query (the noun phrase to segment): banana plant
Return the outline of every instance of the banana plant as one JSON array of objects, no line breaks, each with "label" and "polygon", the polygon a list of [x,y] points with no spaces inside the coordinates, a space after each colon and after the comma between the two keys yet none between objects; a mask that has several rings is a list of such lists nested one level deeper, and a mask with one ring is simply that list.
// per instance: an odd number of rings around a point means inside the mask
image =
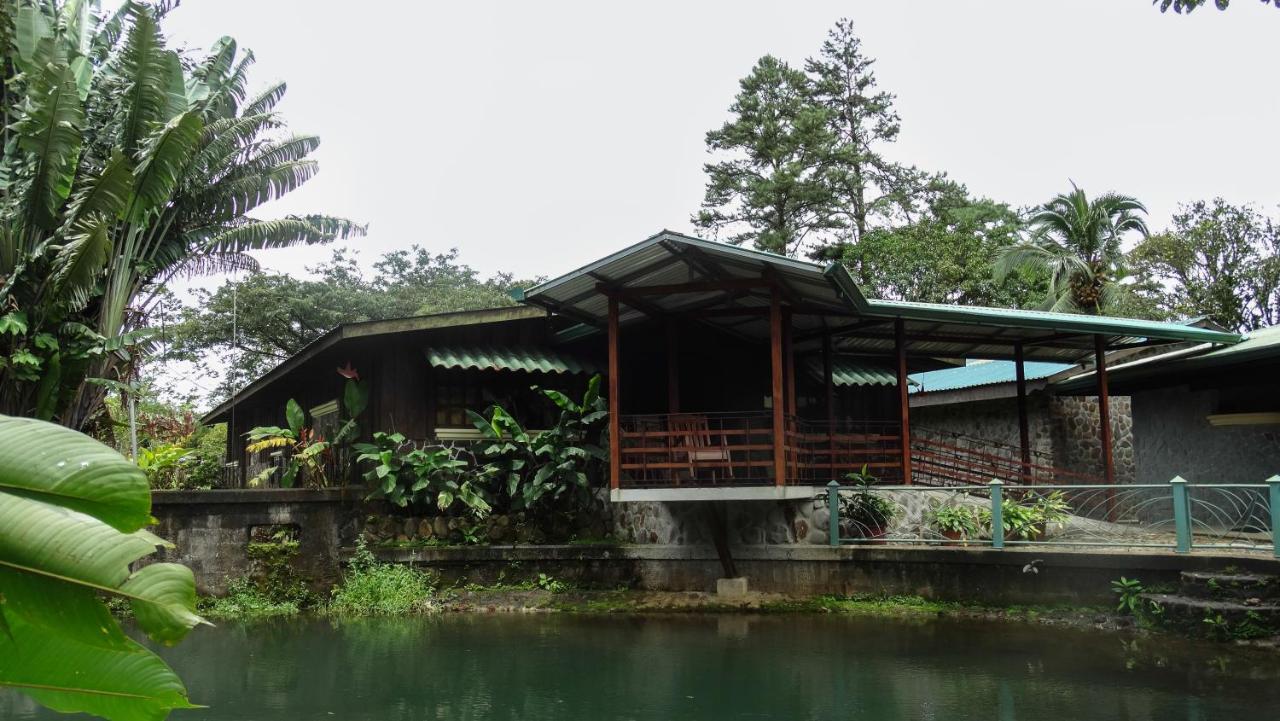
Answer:
[{"label": "banana plant", "polygon": [[343,219],[314,215],[264,220],[250,215],[258,206],[291,192],[314,176],[318,166],[309,156],[320,144],[314,135],[289,136],[275,107],[287,89],[280,82],[251,97],[247,91],[253,53],[241,51],[230,37],[216,42],[207,56],[184,59],[167,47],[159,25],[172,3],[149,5],[127,0],[116,11],[104,14],[97,0],[0,0],[0,96],[0,308],[22,310],[24,331],[0,333],[0,412],[52,418],[73,428],[83,428],[101,412],[106,390],[88,379],[127,380],[147,346],[125,340],[147,326],[148,316],[165,284],[175,276],[258,268],[246,251],[324,242],[363,234],[363,228]]},{"label": "banana plant", "polygon": [[131,571],[131,565],[153,553],[163,541],[145,529],[152,521],[150,491],[143,471],[113,450],[78,432],[40,420],[0,416],[0,687],[14,688],[55,711],[88,713],[115,721],[160,721],[174,708],[194,708],[179,677],[155,654],[125,634],[102,600],[103,595],[125,599],[131,606],[139,628],[154,641],[174,644],[204,620],[195,613],[196,594],[192,572],[182,564],[152,563]]},{"label": "banana plant", "polygon": [[[284,449],[288,452],[279,484],[285,488],[292,488],[299,478],[315,486],[327,486],[329,481],[326,470],[333,449],[350,444],[359,434],[358,416],[364,412],[368,402],[368,383],[351,379],[345,383],[341,406],[344,413],[343,423],[331,439],[325,439],[307,424],[307,415],[295,399],[289,399],[286,403],[285,412],[287,427],[263,426],[252,428],[245,434],[248,442],[245,449],[247,453],[257,453],[265,450]],[[272,465],[250,481],[253,486],[260,485],[274,474],[276,467]]]}]

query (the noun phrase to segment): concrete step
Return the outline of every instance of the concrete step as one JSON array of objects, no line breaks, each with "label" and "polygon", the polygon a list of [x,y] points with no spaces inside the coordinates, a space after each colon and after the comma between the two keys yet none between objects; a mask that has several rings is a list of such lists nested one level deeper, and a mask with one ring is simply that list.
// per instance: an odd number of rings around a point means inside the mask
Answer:
[{"label": "concrete step", "polygon": [[1234,600],[1243,602],[1252,599],[1257,599],[1265,603],[1280,599],[1280,576],[1235,572],[1226,572],[1182,571],[1181,576],[1181,595],[1210,600]]},{"label": "concrete step", "polygon": [[1201,636],[1223,640],[1239,640],[1265,638],[1280,634],[1280,604],[1252,599],[1248,601],[1207,599],[1182,595],[1145,593],[1140,595],[1145,603],[1139,615],[1150,624],[1194,636]]}]

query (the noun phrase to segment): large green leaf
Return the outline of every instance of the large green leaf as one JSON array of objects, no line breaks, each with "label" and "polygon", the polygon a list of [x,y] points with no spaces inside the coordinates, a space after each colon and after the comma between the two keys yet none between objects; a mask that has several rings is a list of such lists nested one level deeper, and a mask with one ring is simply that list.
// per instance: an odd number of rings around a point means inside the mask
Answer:
[{"label": "large green leaf", "polygon": [[[10,493],[41,500],[90,515],[124,533],[140,529],[150,522],[150,490],[145,474],[136,466],[108,447],[71,429],[37,420],[0,416],[0,493]],[[1,505],[9,506],[7,498]]]},{"label": "large green leaf", "polygon": [[75,74],[66,64],[50,64],[40,71],[33,85],[30,110],[14,125],[18,133],[20,147],[30,155],[33,165],[28,204],[29,223],[49,230],[58,224],[61,207],[70,193],[82,143],[81,129],[84,121],[84,112],[77,86]]},{"label": "large green leaf", "polygon": [[188,112],[174,118],[147,140],[146,145],[139,154],[135,180],[134,198],[128,213],[128,220],[135,223],[144,223],[150,212],[168,202],[180,184],[183,170],[190,162],[200,141],[203,122],[196,112]]},{"label": "large green leaf", "polygon": [[66,636],[44,633],[41,628],[29,624],[20,616],[8,613],[0,606],[8,632],[0,634],[0,685],[18,689],[50,708],[63,713],[83,712],[118,721],[162,721],[173,708],[194,708],[180,679],[160,658],[131,641],[123,649],[111,649],[79,643]]},{"label": "large green leaf", "polygon": [[127,87],[122,103],[122,118],[121,141],[126,154],[134,154],[158,126],[166,124],[171,118],[172,99],[176,92],[185,95],[185,88],[170,88],[175,79],[172,73],[175,56],[164,48],[164,43],[151,7],[140,4],[131,3],[132,26],[114,65],[110,69]]},{"label": "large green leaf", "polygon": [[306,414],[296,400],[290,398],[286,404],[286,418],[289,428],[293,433],[296,438],[301,438],[301,433],[306,421]]},{"label": "large green leaf", "polygon": [[206,622],[194,612],[196,601],[194,577],[190,569],[183,565],[170,563],[157,563],[143,567],[131,576],[121,587],[121,591],[129,595],[133,611],[138,622],[154,640],[171,645],[182,639],[191,628]]}]

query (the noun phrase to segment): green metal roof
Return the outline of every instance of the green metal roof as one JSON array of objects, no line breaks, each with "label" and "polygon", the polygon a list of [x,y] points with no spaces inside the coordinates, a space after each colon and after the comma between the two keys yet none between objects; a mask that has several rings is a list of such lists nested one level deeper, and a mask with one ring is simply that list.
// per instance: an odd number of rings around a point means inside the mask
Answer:
[{"label": "green metal roof", "polygon": [[[896,386],[896,372],[872,361],[836,357],[832,364],[832,378],[834,386],[843,387],[866,386]],[[811,358],[806,361],[805,366],[809,373],[818,380],[823,380],[823,364],[821,358]]]},{"label": "green metal roof", "polygon": [[[918,385],[911,392],[928,393],[962,389],[981,386],[1016,382],[1016,364],[1011,361],[986,361],[959,367],[917,373],[910,376]],[[1068,364],[1045,362],[1025,362],[1024,367],[1024,375],[1027,380],[1036,380],[1047,378],[1076,366]]]},{"label": "green metal roof", "polygon": [[[1122,390],[1129,384],[1154,381],[1157,385],[1161,382],[1178,383],[1206,372],[1227,369],[1242,364],[1270,361],[1280,361],[1280,327],[1272,327],[1249,332],[1240,343],[1227,346],[1203,344],[1108,367],[1108,381],[1111,386]],[[1089,392],[1096,386],[1095,372],[1088,371],[1054,384],[1054,389],[1062,393]]]},{"label": "green metal roof", "polygon": [[[765,281],[782,291],[786,305],[796,310],[790,322],[799,352],[815,350],[823,333],[832,333],[836,352],[858,356],[888,355],[894,352],[894,324],[903,321],[907,352],[915,357],[1013,359],[1015,343],[1022,343],[1026,361],[1074,363],[1093,355],[1095,336],[1101,336],[1108,349],[1134,348],[1163,343],[1179,342],[1231,344],[1240,341],[1237,334],[1173,323],[1035,311],[867,299],[845,267],[834,263],[827,266],[663,231],[647,239],[517,295],[519,299],[599,329],[606,324],[609,290],[621,295],[620,320],[623,326],[655,317],[681,315],[745,339],[763,341],[769,337],[770,289],[750,282]],[[681,291],[658,290],[684,286]]]},{"label": "green metal roof", "polygon": [[426,354],[429,362],[433,367],[447,369],[452,368],[533,372],[582,374],[598,372],[594,365],[553,350],[523,347],[518,348],[485,346],[435,346],[427,349]]}]

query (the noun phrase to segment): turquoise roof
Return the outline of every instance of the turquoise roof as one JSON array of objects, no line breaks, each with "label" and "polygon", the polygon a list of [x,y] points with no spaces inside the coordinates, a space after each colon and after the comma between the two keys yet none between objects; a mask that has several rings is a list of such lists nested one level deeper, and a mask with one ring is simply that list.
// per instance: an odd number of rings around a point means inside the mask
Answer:
[{"label": "turquoise roof", "polygon": [[[960,367],[917,373],[909,376],[917,384],[910,389],[912,393],[922,393],[956,390],[980,386],[1013,382],[1017,379],[1015,363],[1011,361],[991,361],[972,364]],[[1024,363],[1024,372],[1027,380],[1034,380],[1046,378],[1076,366],[1072,364],[1028,361]]]}]

